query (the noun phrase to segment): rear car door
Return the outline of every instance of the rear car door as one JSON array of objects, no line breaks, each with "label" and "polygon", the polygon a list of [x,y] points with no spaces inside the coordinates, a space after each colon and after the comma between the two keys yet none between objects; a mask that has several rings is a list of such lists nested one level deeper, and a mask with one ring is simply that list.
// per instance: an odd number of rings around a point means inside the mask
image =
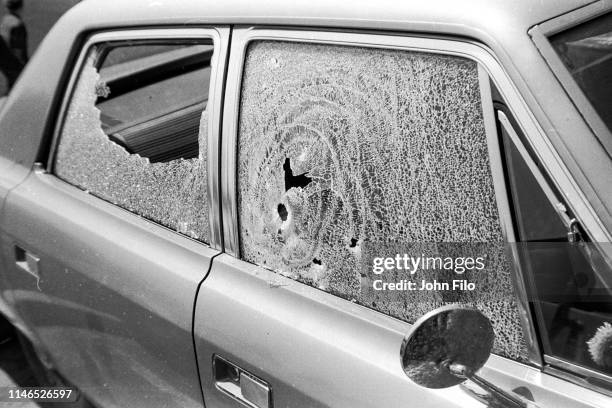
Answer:
[{"label": "rear car door", "polygon": [[[530,314],[528,293],[517,253],[514,206],[506,182],[507,166],[493,92],[500,92],[527,131],[542,135],[512,83],[487,49],[466,41],[349,33],[246,28],[234,30],[225,98],[222,150],[222,199],[225,254],[214,259],[210,273],[198,293],[194,326],[196,349],[206,405],[218,407],[406,407],[462,407],[486,405],[488,391],[471,385],[429,390],[412,383],[404,373],[399,353],[404,337],[414,320],[438,306],[457,303],[478,307],[492,322],[496,335],[493,353],[481,374],[507,392],[543,407],[608,406],[610,398],[543,372],[538,336]],[[403,262],[403,257],[450,261],[451,267],[413,267]]]},{"label": "rear car door", "polygon": [[199,407],[203,405],[192,339],[192,318],[197,289],[220,249],[216,186],[217,158],[215,144],[218,137],[222,82],[229,29],[222,28],[126,30],[93,34],[82,48],[71,78],[48,163],[40,164],[8,198],[2,214],[2,241],[9,292],[20,317],[32,331],[42,354],[69,382],[79,387],[94,404],[107,407],[146,406],[172,406]]}]

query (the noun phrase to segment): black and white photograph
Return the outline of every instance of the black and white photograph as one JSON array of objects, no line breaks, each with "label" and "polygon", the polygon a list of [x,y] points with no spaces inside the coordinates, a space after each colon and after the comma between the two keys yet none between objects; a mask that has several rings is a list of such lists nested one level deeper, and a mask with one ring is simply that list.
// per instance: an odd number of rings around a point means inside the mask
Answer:
[{"label": "black and white photograph", "polygon": [[0,408],[612,408],[612,0],[431,0],[426,2],[382,0],[0,0]]}]

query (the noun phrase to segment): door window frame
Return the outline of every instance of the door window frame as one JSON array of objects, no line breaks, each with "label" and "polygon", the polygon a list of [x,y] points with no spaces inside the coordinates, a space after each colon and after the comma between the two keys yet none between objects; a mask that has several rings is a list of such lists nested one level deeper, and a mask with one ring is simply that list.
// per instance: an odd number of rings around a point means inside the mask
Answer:
[{"label": "door window frame", "polygon": [[598,1],[532,27],[528,32],[533,42],[569,96],[577,110],[587,119],[587,123],[601,144],[610,156],[612,156],[612,132],[600,117],[585,94],[576,82],[567,68],[549,41],[549,37],[611,12],[610,3]]},{"label": "door window frame", "polygon": [[[568,205],[580,221],[582,227],[595,243],[612,241],[611,234],[605,228],[559,155],[555,150],[543,129],[536,120],[529,106],[490,49],[479,43],[463,39],[435,38],[414,35],[396,34],[378,34],[313,30],[303,30],[267,27],[242,27],[233,29],[224,105],[224,120],[222,129],[221,160],[223,167],[221,173],[221,203],[225,252],[240,259],[237,171],[239,119],[241,90],[247,50],[250,43],[257,40],[293,42],[389,49],[433,53],[467,58],[478,63],[484,117],[497,205],[505,239],[511,243],[516,242],[512,217],[508,201],[508,194],[502,162],[490,81],[494,83],[530,147],[556,191],[560,192],[560,200]],[[534,320],[531,315],[522,273],[518,268],[518,255],[515,250],[512,254],[518,305],[528,348],[528,364],[560,377],[543,362]],[[579,382],[577,377],[570,376],[572,382]]]},{"label": "door window frame", "polygon": [[[532,175],[551,205],[555,209],[567,231],[571,232],[571,226],[576,219],[569,215],[574,215],[560,197],[560,192],[554,191],[548,183],[545,176],[531,156],[508,116],[502,110],[498,110],[497,117],[501,126],[506,132],[509,138]],[[608,383],[612,383],[612,377],[589,368],[542,352],[543,371],[579,384],[585,387],[596,390],[607,395],[612,395],[612,390],[598,386],[585,380],[579,376],[595,378]],[[515,267],[522,278],[520,280],[527,294],[526,284],[531,278],[524,273],[519,262]],[[593,245],[604,256],[604,260],[611,266],[610,260],[605,258],[606,254],[598,242],[588,241],[588,245]],[[541,310],[536,307],[531,317],[532,321],[538,320],[542,322]],[[549,341],[543,338],[544,334],[536,334],[542,342]]]},{"label": "door window frame", "polygon": [[212,249],[223,250],[223,242],[220,205],[219,162],[220,141],[224,84],[224,76],[229,48],[230,28],[225,26],[199,28],[169,28],[147,29],[132,28],[128,29],[107,31],[91,34],[85,41],[79,51],[62,98],[58,117],[53,133],[51,147],[45,168],[48,173],[54,174],[54,164],[68,110],[71,100],[87,58],[94,46],[105,43],[114,42],[160,40],[178,41],[183,40],[212,40],[214,49],[211,61],[211,73],[207,106],[208,115],[207,160],[207,187],[210,231],[211,235],[209,245]]}]

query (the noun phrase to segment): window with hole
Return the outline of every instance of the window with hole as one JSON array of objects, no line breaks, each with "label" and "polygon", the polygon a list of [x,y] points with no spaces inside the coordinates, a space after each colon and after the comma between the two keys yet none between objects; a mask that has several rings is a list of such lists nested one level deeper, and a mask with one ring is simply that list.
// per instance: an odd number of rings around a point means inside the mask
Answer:
[{"label": "window with hole", "polygon": [[70,100],[62,131],[55,162],[55,173],[61,178],[93,194],[139,215],[203,242],[208,242],[210,236],[207,197],[206,145],[208,124],[207,111],[213,44],[211,40],[182,40],[178,41],[145,41],[113,42],[96,45],[87,54]]},{"label": "window with hole", "polygon": [[[255,41],[248,46],[241,93],[238,142],[238,199],[240,252],[243,259],[338,296],[412,323],[432,308],[455,302],[478,306],[493,322],[496,332],[495,353],[521,360],[526,352],[515,296],[511,268],[504,250],[504,239],[497,208],[483,116],[478,67],[474,61],[460,57],[430,53],[275,41]],[[478,292],[442,291],[404,291],[391,294],[371,291],[372,256],[405,253],[408,249],[419,254],[458,254],[470,250],[487,251],[487,271],[462,275],[480,283]],[[430,270],[428,277],[443,282],[451,277]],[[402,279],[402,270],[395,277],[387,275],[385,280]]]}]

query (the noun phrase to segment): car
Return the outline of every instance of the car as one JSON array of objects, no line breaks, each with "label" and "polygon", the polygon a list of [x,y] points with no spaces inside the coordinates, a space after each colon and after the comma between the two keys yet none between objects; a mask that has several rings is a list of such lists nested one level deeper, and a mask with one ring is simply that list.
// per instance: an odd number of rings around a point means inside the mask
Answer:
[{"label": "car", "polygon": [[610,105],[612,2],[606,0],[370,2],[308,1],[86,1],[71,9],[53,28],[27,66],[0,110],[0,311],[17,330],[34,367],[49,383],[79,389],[82,404],[100,407],[498,407],[612,407],[612,127]]}]

